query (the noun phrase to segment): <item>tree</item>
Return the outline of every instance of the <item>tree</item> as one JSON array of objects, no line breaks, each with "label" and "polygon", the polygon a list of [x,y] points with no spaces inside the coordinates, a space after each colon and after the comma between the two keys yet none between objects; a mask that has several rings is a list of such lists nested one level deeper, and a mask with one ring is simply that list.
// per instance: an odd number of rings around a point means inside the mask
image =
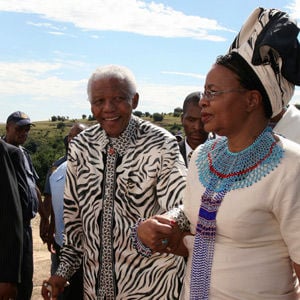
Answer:
[{"label": "tree", "polygon": [[163,115],[159,113],[153,113],[152,117],[155,122],[162,121],[163,119]]},{"label": "tree", "polygon": [[84,114],[82,116],[83,121],[84,120],[88,117]]},{"label": "tree", "polygon": [[59,122],[57,125],[57,129],[59,129],[64,130],[65,126],[65,123],[63,122]]},{"label": "tree", "polygon": [[134,110],[133,115],[140,117],[144,116],[142,115],[144,114],[140,111],[135,111]]},{"label": "tree", "polygon": [[181,115],[183,111],[181,107],[178,107],[174,109],[173,115],[174,117],[178,117],[181,116]]}]

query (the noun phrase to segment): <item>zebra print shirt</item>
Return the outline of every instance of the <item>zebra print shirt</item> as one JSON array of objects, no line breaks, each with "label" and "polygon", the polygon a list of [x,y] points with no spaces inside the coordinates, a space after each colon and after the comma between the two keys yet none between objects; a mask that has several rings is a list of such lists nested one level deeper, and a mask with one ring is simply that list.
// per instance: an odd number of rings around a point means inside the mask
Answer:
[{"label": "zebra print shirt", "polygon": [[61,258],[61,262],[56,274],[68,279],[83,260],[84,278],[84,291],[85,299],[178,299],[182,282],[185,264],[184,259],[175,255],[153,254],[149,259],[140,255],[133,249],[130,239],[130,229],[136,222],[138,218],[147,218],[156,214],[161,214],[177,206],[181,203],[185,186],[186,168],[176,140],[169,132],[151,123],[132,116],[127,129],[119,138],[109,139],[99,124],[93,126],[78,135],[71,143],[69,148],[64,210],[65,234]]}]

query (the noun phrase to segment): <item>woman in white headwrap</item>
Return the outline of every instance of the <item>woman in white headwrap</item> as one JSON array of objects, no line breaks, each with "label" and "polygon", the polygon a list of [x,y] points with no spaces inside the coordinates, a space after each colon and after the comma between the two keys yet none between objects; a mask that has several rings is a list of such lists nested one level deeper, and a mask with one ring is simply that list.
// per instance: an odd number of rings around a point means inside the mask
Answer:
[{"label": "woman in white headwrap", "polygon": [[[292,63],[286,61],[293,57],[296,65],[299,58],[299,45],[297,41],[298,28],[285,14],[276,10],[257,9],[250,17],[234,42],[228,54],[218,58],[207,75],[203,93],[200,101],[202,121],[207,132],[215,132],[220,138],[208,142],[200,146],[194,151],[190,164],[183,207],[175,210],[167,216],[157,216],[140,223],[137,232],[139,239],[153,251],[166,252],[173,252],[184,255],[188,253],[188,258],[185,278],[181,299],[244,300],[294,300],[299,298],[300,257],[300,145],[274,134],[268,124],[271,117],[279,113],[292,97],[295,84],[299,84],[299,69],[285,68]],[[285,36],[282,31],[288,30],[290,40],[284,46],[289,46],[290,56],[281,52],[280,38]],[[184,231],[179,231],[174,221],[174,217],[179,227]],[[274,38],[276,42],[274,48],[272,42]],[[264,44],[265,37],[268,42]]]}]

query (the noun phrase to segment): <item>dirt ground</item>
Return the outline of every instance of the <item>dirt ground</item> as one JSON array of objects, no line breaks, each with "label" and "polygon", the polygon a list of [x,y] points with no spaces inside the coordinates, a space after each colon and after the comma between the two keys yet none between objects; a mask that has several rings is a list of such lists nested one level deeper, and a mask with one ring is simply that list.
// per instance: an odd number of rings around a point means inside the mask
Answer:
[{"label": "dirt ground", "polygon": [[39,215],[32,220],[33,238],[34,272],[33,281],[33,285],[34,285],[33,289],[32,300],[39,300],[43,299],[41,295],[41,287],[42,281],[50,276],[50,254],[47,249],[47,245],[43,243],[39,236],[39,224],[40,220]]}]

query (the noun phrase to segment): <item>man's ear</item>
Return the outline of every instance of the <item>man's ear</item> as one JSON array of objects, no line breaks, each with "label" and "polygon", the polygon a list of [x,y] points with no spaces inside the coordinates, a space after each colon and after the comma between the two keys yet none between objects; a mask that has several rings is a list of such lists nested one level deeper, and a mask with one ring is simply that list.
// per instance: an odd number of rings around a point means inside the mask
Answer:
[{"label": "man's ear", "polygon": [[136,109],[138,105],[139,99],[139,95],[137,92],[132,99],[132,109]]}]

